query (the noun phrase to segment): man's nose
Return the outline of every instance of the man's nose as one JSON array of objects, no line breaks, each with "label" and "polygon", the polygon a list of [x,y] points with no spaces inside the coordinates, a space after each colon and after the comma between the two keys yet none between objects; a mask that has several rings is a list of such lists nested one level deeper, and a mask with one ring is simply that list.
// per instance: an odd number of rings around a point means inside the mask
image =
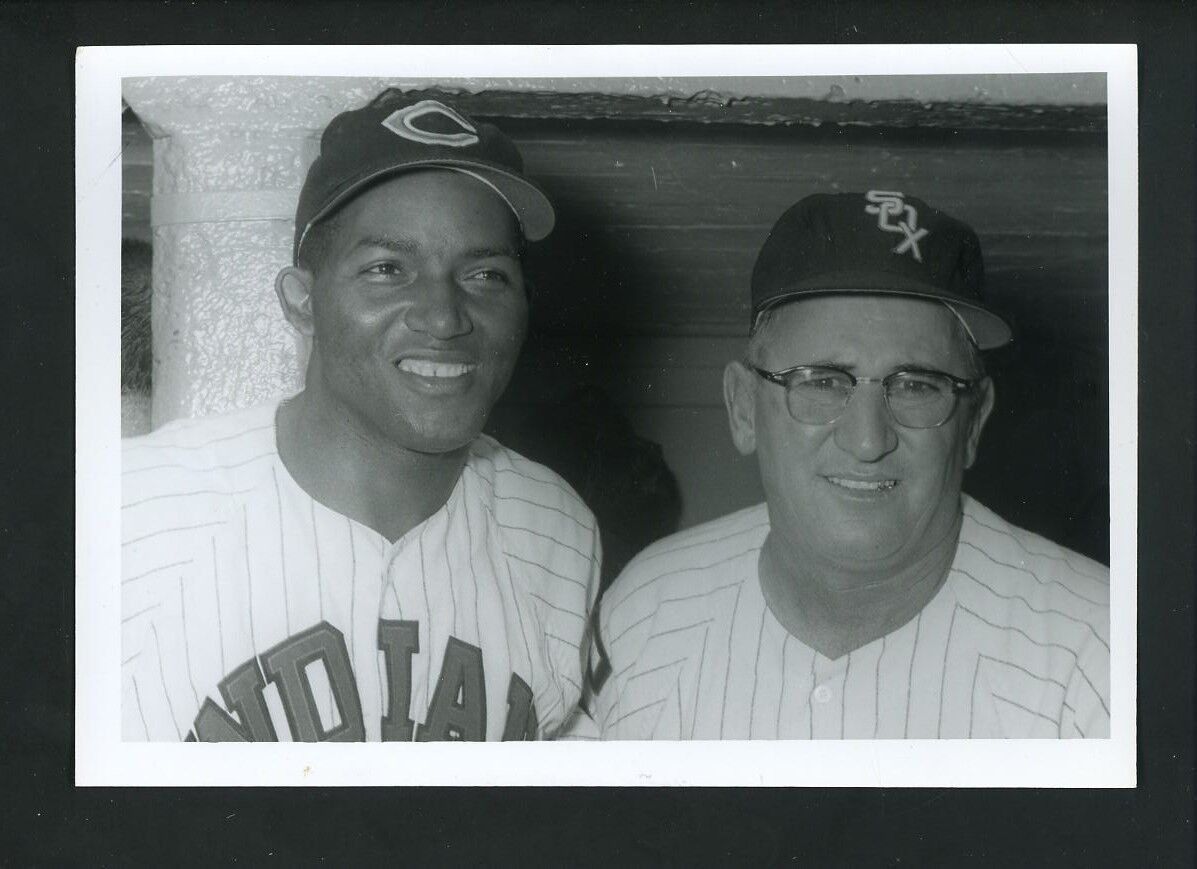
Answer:
[{"label": "man's nose", "polygon": [[892,452],[898,446],[898,438],[880,383],[860,383],[857,387],[843,414],[835,423],[834,440],[838,447],[862,462],[875,462]]},{"label": "man's nose", "polygon": [[416,290],[416,297],[406,311],[405,324],[414,331],[423,333],[439,340],[448,340],[470,332],[472,324],[467,307],[467,299],[465,293],[449,275],[430,275],[421,279]]}]

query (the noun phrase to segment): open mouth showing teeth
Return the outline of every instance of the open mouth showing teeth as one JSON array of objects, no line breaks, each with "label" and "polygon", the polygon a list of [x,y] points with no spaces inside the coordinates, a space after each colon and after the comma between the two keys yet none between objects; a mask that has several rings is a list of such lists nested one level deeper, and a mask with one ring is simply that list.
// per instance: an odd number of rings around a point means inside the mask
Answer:
[{"label": "open mouth showing teeth", "polygon": [[834,477],[827,477],[828,481],[835,485],[849,490],[867,492],[879,492],[893,490],[898,484],[898,480],[878,480],[874,481],[856,480]]},{"label": "open mouth showing teeth", "polygon": [[463,376],[476,368],[475,364],[459,363],[437,362],[429,360],[408,358],[399,361],[396,366],[403,371],[424,377],[439,378],[451,378]]}]

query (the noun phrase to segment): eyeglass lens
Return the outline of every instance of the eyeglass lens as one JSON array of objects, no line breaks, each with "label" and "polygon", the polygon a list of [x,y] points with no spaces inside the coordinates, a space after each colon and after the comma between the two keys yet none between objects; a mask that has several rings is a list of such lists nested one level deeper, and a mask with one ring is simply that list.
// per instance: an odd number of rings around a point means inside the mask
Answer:
[{"label": "eyeglass lens", "polygon": [[[899,372],[886,378],[883,383],[886,402],[895,421],[906,427],[919,428],[935,427],[943,423],[951,414],[956,402],[956,396],[951,379],[932,373],[912,372]],[[790,413],[798,421],[813,424],[824,424],[834,421],[844,412],[856,388],[852,378],[845,372],[829,369],[809,369],[796,372],[787,386],[787,402]]]}]

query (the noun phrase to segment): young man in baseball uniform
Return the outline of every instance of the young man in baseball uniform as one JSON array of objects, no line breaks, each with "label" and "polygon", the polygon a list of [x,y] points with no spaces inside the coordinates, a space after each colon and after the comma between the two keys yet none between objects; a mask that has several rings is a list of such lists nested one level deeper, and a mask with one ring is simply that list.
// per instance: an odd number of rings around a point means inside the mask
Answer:
[{"label": "young man in baseball uniform", "polygon": [[981,302],[982,264],[978,238],[969,227],[912,197],[886,190],[806,197],[782,215],[758,256],[752,279],[752,335],[745,357],[725,369],[724,390],[733,439],[740,452],[757,456],[767,502],[660,541],[635,558],[602,601],[598,648],[606,652],[594,669],[605,678],[592,706],[603,737],[612,739],[921,738],[1105,737],[1109,734],[1108,568],[1006,522],[961,491],[962,475],[976,457],[981,433],[996,398],[979,353],[1010,341],[1010,328]]},{"label": "young man in baseball uniform", "polygon": [[276,289],[286,319],[312,343],[304,390],[286,400],[212,419],[179,421],[123,446],[123,736],[130,740],[514,740],[551,738],[562,728],[579,697],[587,618],[599,575],[598,534],[590,511],[558,476],[480,434],[488,414],[508,383],[525,333],[529,305],[521,263],[524,244],[547,236],[555,218],[547,197],[524,174],[515,144],[493,126],[474,122],[443,103],[386,92],[366,107],[333,118],[299,197],[293,262],[277,276]]}]

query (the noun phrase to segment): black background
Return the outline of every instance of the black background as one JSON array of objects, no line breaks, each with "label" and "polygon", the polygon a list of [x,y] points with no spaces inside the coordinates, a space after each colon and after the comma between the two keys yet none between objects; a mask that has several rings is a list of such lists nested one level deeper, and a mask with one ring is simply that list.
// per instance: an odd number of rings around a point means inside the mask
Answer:
[{"label": "black background", "polygon": [[[955,864],[968,857],[995,864],[1192,865],[1194,292],[1194,18],[1191,4],[1082,2],[874,3],[582,3],[512,2],[483,3],[47,3],[0,4],[0,170],[6,201],[0,209],[0,345],[8,386],[0,493],[0,670],[3,674],[0,780],[5,787],[0,853],[15,864],[135,864],[171,861],[248,864],[467,863],[675,864],[816,862],[820,865]],[[1138,42],[1140,86],[1139,789],[1126,791],[728,790],[369,789],[365,790],[127,790],[73,788],[74,284],[74,263],[73,48],[86,44],[418,42],[599,42]]]}]

